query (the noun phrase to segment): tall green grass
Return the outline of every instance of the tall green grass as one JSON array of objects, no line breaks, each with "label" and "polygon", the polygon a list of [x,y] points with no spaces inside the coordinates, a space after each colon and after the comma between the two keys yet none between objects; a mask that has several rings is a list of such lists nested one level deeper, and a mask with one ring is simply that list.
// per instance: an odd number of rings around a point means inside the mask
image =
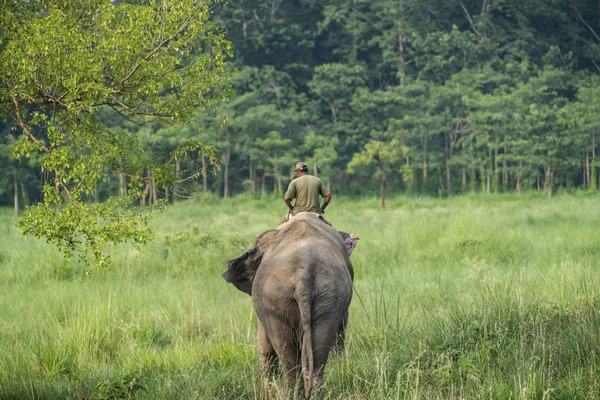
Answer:
[{"label": "tall green grass", "polygon": [[[485,196],[465,196],[446,200],[399,197],[388,201],[388,209],[380,211],[377,199],[356,200],[335,198],[326,215],[338,229],[356,234],[361,238],[352,258],[355,269],[355,292],[351,306],[346,351],[331,358],[325,376],[326,396],[332,399],[482,399],[591,399],[600,397],[600,294],[598,281],[600,197],[587,194],[559,196],[550,201],[536,194]],[[107,399],[124,398],[237,399],[283,397],[280,382],[272,382],[267,390],[261,389],[255,346],[255,318],[249,297],[224,282],[220,275],[229,260],[253,244],[254,236],[278,225],[286,211],[281,199],[257,200],[245,197],[222,200],[210,196],[177,204],[155,219],[157,240],[145,247],[117,246],[113,251],[114,266],[108,270],[89,270],[73,261],[66,261],[44,242],[20,237],[14,228],[12,210],[0,210],[0,399]]]}]

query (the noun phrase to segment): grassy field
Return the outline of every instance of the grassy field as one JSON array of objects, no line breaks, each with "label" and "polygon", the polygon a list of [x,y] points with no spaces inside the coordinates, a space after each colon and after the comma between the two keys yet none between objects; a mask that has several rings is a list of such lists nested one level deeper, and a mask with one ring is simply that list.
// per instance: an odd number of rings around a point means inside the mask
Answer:
[{"label": "grassy field", "polygon": [[[326,396],[331,399],[578,399],[600,398],[600,290],[598,274],[600,251],[600,197],[588,194],[557,197],[550,201],[537,194],[460,197],[447,200],[411,198],[390,199],[387,211],[379,211],[377,199],[358,201],[334,198],[327,215],[337,228],[361,237],[352,258],[356,273],[346,352],[331,359],[325,376]],[[145,248],[121,246],[114,249],[114,267],[106,271],[87,270],[74,261],[66,261],[46,243],[21,237],[15,230],[12,209],[0,210],[0,399],[113,399],[117,398],[162,399],[239,399],[281,397],[277,381],[266,394],[260,391],[255,344],[255,318],[249,297],[224,282],[220,275],[228,261],[253,244],[254,236],[277,225],[286,210],[282,200],[261,201],[240,197],[224,201],[209,197],[177,204],[155,219],[156,241]]]}]

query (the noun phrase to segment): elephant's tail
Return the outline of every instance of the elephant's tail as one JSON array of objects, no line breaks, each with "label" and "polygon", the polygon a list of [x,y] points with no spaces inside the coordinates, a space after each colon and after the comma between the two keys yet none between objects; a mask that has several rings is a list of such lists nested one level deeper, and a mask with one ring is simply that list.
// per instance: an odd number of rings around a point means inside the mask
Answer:
[{"label": "elephant's tail", "polygon": [[313,296],[304,294],[297,295],[297,300],[299,308],[303,332],[302,335],[302,348],[301,352],[302,370],[305,392],[305,393],[309,394],[313,386],[314,364],[312,332],[312,310]]}]

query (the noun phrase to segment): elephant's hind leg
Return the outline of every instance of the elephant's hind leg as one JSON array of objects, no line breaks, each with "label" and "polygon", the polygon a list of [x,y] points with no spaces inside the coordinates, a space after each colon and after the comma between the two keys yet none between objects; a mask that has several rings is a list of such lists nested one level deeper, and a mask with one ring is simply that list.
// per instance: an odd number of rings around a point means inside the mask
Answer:
[{"label": "elephant's hind leg", "polygon": [[261,374],[265,377],[270,377],[275,376],[278,372],[278,365],[277,354],[267,336],[264,325],[258,320],[257,335],[258,355]]},{"label": "elephant's hind leg", "polygon": [[281,371],[284,375],[289,392],[292,393],[297,392],[299,380],[298,380],[300,365],[299,350],[294,330],[284,322],[274,316],[263,321],[264,332],[271,344],[279,359]]},{"label": "elephant's hind leg", "polygon": [[313,322],[313,354],[314,366],[312,391],[309,396],[311,398],[320,398],[322,395],[323,377],[325,366],[331,351],[335,346],[338,339],[339,329],[341,322],[339,318],[322,318],[317,321]]}]

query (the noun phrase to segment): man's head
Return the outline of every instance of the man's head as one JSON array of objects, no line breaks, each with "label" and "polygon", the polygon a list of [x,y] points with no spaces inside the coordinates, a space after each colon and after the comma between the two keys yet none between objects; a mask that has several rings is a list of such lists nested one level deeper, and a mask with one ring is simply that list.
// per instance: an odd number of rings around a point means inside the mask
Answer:
[{"label": "man's head", "polygon": [[298,162],[295,167],[294,171],[295,171],[297,176],[300,176],[308,173],[308,167],[306,163],[304,162]]}]

